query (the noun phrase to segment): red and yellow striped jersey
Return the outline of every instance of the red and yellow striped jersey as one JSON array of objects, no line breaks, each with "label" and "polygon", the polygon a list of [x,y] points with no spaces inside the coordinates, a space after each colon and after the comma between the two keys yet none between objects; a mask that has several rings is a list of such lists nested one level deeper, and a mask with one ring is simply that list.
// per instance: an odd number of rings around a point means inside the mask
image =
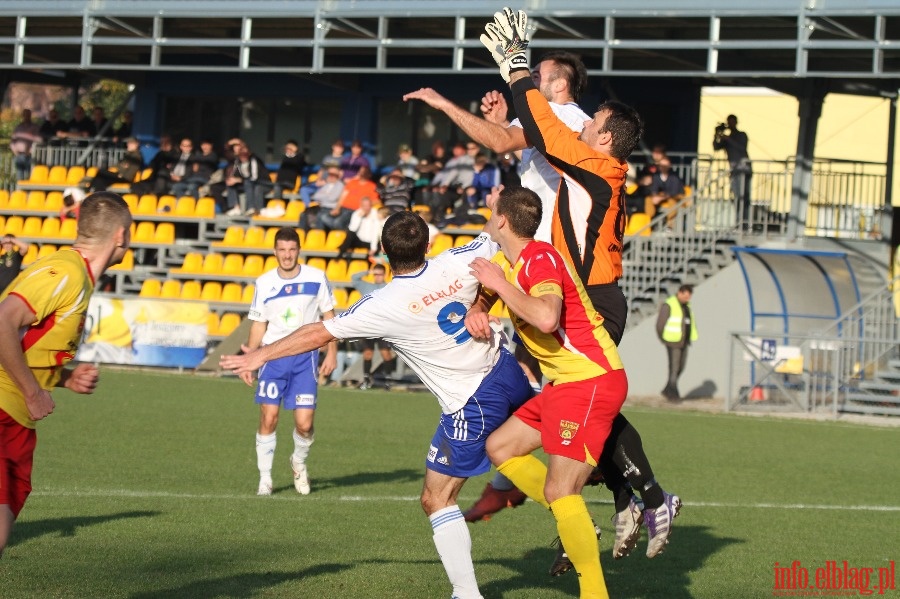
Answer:
[{"label": "red and yellow striped jersey", "polygon": [[[27,362],[41,387],[49,390],[59,382],[62,367],[73,359],[80,343],[86,314],[95,282],[89,266],[81,254],[74,250],[60,250],[54,254],[33,263],[20,274],[0,297],[0,302],[10,295],[14,295],[25,301],[35,315],[33,323],[21,332],[21,345]],[[21,392],[5,371],[0,368],[0,407],[23,426],[34,428],[35,424],[30,417]]]},{"label": "red and yellow striped jersey", "polygon": [[532,241],[522,251],[515,265],[511,266],[501,252],[492,259],[503,268],[508,281],[526,294],[535,297],[552,294],[562,299],[563,303],[558,329],[545,334],[511,312],[511,317],[517,333],[528,350],[539,362],[543,375],[553,383],[564,383],[584,380],[605,374],[610,371],[624,369],[616,347],[603,325],[603,318],[594,308],[581,282],[570,265],[553,246],[545,242]]}]

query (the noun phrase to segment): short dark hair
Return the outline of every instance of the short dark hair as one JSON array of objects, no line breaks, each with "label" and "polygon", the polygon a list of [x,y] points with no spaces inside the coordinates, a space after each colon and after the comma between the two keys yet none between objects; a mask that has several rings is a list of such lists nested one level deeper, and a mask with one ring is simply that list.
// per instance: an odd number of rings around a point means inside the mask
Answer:
[{"label": "short dark hair", "polygon": [[382,233],[382,244],[387,255],[390,263],[395,272],[406,272],[415,269],[424,263],[429,239],[429,233],[427,224],[417,213],[407,211],[393,213],[385,222]]},{"label": "short dark hair", "polygon": [[610,153],[613,157],[621,161],[625,161],[638,145],[643,134],[643,124],[640,116],[635,109],[623,103],[615,101],[607,101],[600,104],[597,111],[610,113],[601,132],[608,132],[612,134],[612,145]]},{"label": "short dark hair", "polygon": [[678,288],[678,292],[684,292],[693,293],[693,285],[687,284],[683,284]]},{"label": "short dark hair", "polygon": [[569,85],[570,92],[574,100],[578,101],[586,89],[588,77],[586,67],[579,56],[570,52],[560,50],[556,50],[545,53],[541,58],[539,62],[548,61],[552,61],[558,66],[554,74],[554,78],[564,77]]},{"label": "short dark hair", "polygon": [[281,227],[276,233],[274,239],[275,246],[278,241],[296,242],[299,249],[300,243],[299,235],[295,229],[290,227]]},{"label": "short dark hair", "polygon": [[512,233],[521,238],[533,238],[539,226],[542,216],[542,203],[540,197],[532,190],[522,187],[506,187],[500,193],[494,209],[498,214],[506,218]]},{"label": "short dark hair", "polygon": [[375,273],[379,272],[382,274],[386,274],[386,268],[383,264],[377,263],[378,264],[374,264],[372,268],[372,272]]}]

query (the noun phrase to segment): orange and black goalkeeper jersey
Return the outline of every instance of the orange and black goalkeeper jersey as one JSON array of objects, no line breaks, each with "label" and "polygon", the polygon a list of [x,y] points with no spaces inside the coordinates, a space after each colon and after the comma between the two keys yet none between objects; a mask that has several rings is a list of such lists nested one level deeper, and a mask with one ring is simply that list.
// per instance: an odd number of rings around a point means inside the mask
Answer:
[{"label": "orange and black goalkeeper jersey", "polygon": [[616,282],[622,275],[622,247],[625,224],[624,187],[627,165],[608,155],[592,149],[578,139],[579,134],[571,130],[554,114],[547,101],[535,87],[530,77],[516,81],[511,87],[516,111],[529,144],[535,147],[562,176],[552,221],[552,242],[562,255],[573,264],[583,283],[590,286]]}]

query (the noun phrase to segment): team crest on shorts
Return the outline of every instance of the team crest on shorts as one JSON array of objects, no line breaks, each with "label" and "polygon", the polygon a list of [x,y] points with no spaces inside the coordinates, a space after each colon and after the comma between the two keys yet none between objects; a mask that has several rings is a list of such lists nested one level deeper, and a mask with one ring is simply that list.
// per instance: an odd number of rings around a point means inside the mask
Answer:
[{"label": "team crest on shorts", "polygon": [[569,445],[577,432],[579,427],[579,424],[575,422],[564,420],[560,420],[560,435],[563,440],[562,445]]}]

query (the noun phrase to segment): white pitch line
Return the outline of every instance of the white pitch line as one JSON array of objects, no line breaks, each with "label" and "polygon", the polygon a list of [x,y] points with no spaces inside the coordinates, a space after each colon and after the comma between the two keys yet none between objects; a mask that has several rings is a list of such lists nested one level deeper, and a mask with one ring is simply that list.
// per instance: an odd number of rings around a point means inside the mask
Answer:
[{"label": "white pitch line", "polygon": [[[141,491],[122,489],[98,490],[77,490],[51,489],[35,491],[30,495],[37,497],[109,497],[196,499],[219,500],[249,500],[260,501],[283,500],[298,500],[297,495],[289,490],[262,499],[251,493],[239,494],[214,494],[180,493],[161,491]],[[689,508],[703,507],[710,508],[791,509],[846,511],[893,512],[900,512],[900,505],[838,505],[791,503],[782,504],[765,502],[757,503],[740,503],[686,500],[685,506]],[[324,501],[365,502],[417,502],[421,499],[417,496],[370,496],[346,495],[334,496],[315,495],[303,497],[303,501],[317,500]],[[596,504],[612,504],[610,500],[585,498],[587,503]],[[463,504],[476,500],[474,496],[469,498],[459,498]]]}]

